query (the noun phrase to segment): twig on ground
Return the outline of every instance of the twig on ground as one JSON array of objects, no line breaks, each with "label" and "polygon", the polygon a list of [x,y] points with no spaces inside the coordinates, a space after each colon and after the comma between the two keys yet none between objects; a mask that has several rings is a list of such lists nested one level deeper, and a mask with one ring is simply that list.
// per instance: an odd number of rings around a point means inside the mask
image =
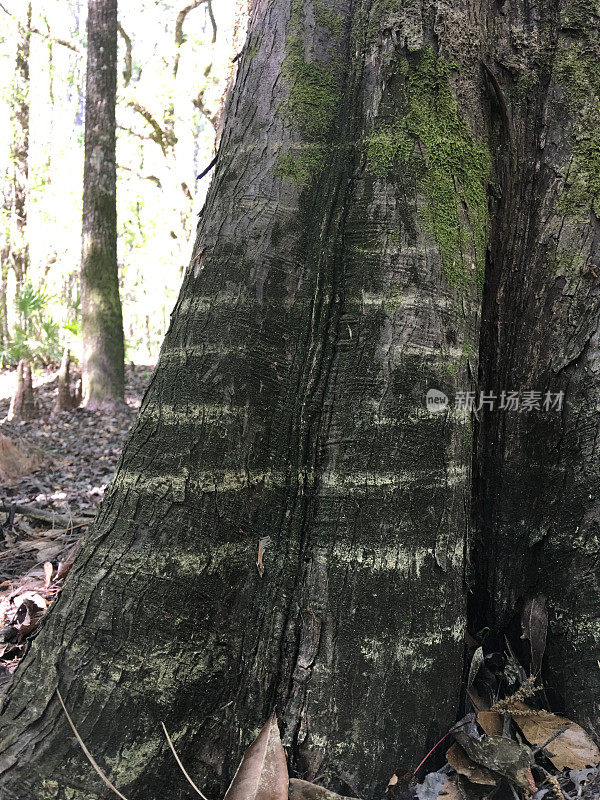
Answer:
[{"label": "twig on ground", "polygon": [[33,506],[21,504],[12,504],[2,503],[0,506],[0,511],[10,513],[13,511],[28,517],[53,524],[58,523],[64,526],[68,531],[75,527],[91,524],[92,519],[86,519],[82,517],[74,517],[38,509]]},{"label": "twig on ground", "polygon": [[171,750],[182,772],[186,778],[189,783],[198,794],[204,800],[208,800],[208,799],[195,784],[192,780],[182,763],[175,749],[171,739],[165,726],[163,722],[161,722],[162,727]]}]

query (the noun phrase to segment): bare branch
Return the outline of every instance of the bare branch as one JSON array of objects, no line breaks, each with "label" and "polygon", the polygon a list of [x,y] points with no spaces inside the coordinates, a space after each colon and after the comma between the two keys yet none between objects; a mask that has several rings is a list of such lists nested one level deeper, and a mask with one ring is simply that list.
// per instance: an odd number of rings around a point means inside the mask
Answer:
[{"label": "bare branch", "polygon": [[123,71],[124,85],[126,87],[128,86],[132,76],[132,43],[131,39],[119,22],[118,27],[118,31],[123,39],[125,44],[125,62]]},{"label": "bare branch", "polygon": [[148,110],[138,102],[134,100],[130,100],[128,104],[131,108],[141,115],[152,128],[154,132],[150,138],[159,144],[162,150],[165,156],[169,147],[175,145],[174,137],[165,130]]},{"label": "bare branch", "polygon": [[177,50],[174,62],[174,75],[177,76],[180,55],[179,50],[184,41],[183,25],[188,14],[194,9],[206,4],[213,31],[212,43],[215,43],[217,34],[217,28],[212,6],[212,0],[193,0],[195,1],[180,10],[177,16],[175,27],[175,43]]},{"label": "bare branch", "polygon": [[[31,27],[30,32],[61,46],[65,47],[81,56],[83,54],[79,47],[68,41],[54,36],[47,32],[42,31],[35,27]],[[18,18],[0,2],[0,10],[10,17],[14,22],[19,23]]]},{"label": "bare branch", "polygon": [[156,176],[152,175],[143,175],[131,168],[120,164],[116,164],[117,168],[131,173],[136,177],[142,180],[147,180],[155,184],[157,187],[162,188],[161,180]]},{"label": "bare branch", "polygon": [[212,43],[216,43],[217,33],[217,27],[216,22],[213,11],[212,4],[212,0],[207,0],[207,5],[209,17],[210,18],[213,31]]}]

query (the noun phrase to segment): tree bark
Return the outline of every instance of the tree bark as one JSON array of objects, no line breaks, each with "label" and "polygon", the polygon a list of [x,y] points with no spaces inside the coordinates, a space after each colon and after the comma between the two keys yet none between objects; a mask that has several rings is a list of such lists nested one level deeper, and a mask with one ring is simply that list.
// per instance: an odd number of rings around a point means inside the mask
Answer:
[{"label": "tree bark", "polygon": [[31,365],[24,359],[19,361],[17,372],[17,386],[11,401],[8,414],[8,419],[16,421],[33,419],[36,415],[35,403],[32,382],[32,376]]},{"label": "tree bark", "polygon": [[124,401],[124,344],[122,314],[118,280],[116,202],[115,117],[117,74],[117,0],[88,0],[88,54],[86,88],[86,102],[81,289],[83,347],[83,380],[84,404],[89,407]]},{"label": "tree bark", "polygon": [[[69,732],[54,690],[59,687],[79,732],[114,784],[131,800],[165,800],[187,791],[159,729],[164,721],[193,779],[212,797],[223,793],[244,748],[276,707],[293,776],[320,777],[331,790],[358,797],[380,797],[396,767],[414,765],[430,740],[446,731],[456,712],[462,671],[472,447],[470,419],[451,407],[431,414],[424,399],[432,387],[452,397],[476,376],[482,285],[486,276],[482,353],[501,369],[498,328],[517,323],[527,335],[526,348],[511,350],[510,369],[532,370],[556,319],[545,330],[541,318],[554,294],[543,294],[539,220],[553,219],[552,167],[564,168],[578,140],[568,123],[559,78],[540,77],[537,95],[527,84],[533,62],[553,72],[562,35],[555,6],[423,2],[255,0],[234,90],[229,99],[219,157],[191,260],[154,376],[111,487],[59,600],[47,618],[5,701],[0,726],[0,788],[7,800],[90,800],[107,794]],[[525,458],[535,453],[534,418],[483,415],[476,445],[477,493],[489,498],[495,476],[532,486],[540,477]],[[580,403],[567,417],[576,428],[564,453],[573,472],[581,469],[577,446],[592,430]],[[490,530],[480,522],[474,552],[475,596],[481,601],[489,581],[484,540]],[[523,474],[511,476],[491,449],[501,423]],[[592,296],[580,276],[568,301],[592,328]],[[495,564],[494,598],[514,585],[512,572]],[[544,156],[532,120],[550,121]],[[511,542],[526,553],[527,515]],[[506,100],[509,88],[526,96],[519,114]],[[480,602],[471,608],[472,620],[486,620],[491,607]],[[504,284],[513,286],[521,318],[502,294]],[[559,674],[556,682],[565,696],[571,689]],[[484,499],[476,519],[492,513]],[[494,215],[488,243],[488,198]],[[564,671],[583,654],[574,648]],[[551,228],[557,238],[576,228]]]},{"label": "tree bark", "polygon": [[10,264],[14,270],[16,279],[17,297],[26,277],[29,263],[29,250],[27,238],[27,210],[29,147],[29,125],[30,107],[29,86],[30,80],[29,71],[32,7],[30,2],[25,5],[24,13],[20,14],[16,22],[17,29],[15,69],[11,87],[12,122],[12,136],[10,153],[12,174],[11,187],[9,246]]},{"label": "tree bark", "polygon": [[[546,595],[550,616],[547,657],[542,673],[552,703],[600,735],[600,675],[596,661],[600,644],[599,519],[599,432],[600,190],[598,160],[600,21],[593,3],[574,1],[541,6],[540,12],[524,3],[507,4],[493,20],[495,38],[508,44],[496,53],[497,92],[505,101],[505,109],[498,108],[495,130],[496,173],[498,177],[483,312],[480,383],[487,391],[532,390],[564,394],[562,412],[483,413],[479,430],[475,475],[477,529],[474,552],[477,590],[474,616],[500,638],[507,633],[518,645],[519,617],[525,601],[540,593]],[[523,641],[520,652],[524,661],[529,658]]]}]

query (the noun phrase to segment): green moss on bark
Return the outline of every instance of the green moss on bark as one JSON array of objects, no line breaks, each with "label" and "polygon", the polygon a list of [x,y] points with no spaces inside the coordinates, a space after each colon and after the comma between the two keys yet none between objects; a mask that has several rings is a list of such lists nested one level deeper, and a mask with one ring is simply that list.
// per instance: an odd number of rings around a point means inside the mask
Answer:
[{"label": "green moss on bark", "polygon": [[[435,239],[440,255],[443,271],[450,284],[456,288],[463,288],[470,284],[474,273],[481,282],[484,270],[487,227],[487,201],[485,188],[490,169],[490,156],[486,144],[475,139],[467,121],[461,117],[447,79],[456,66],[440,58],[431,47],[421,53],[401,58],[397,66],[404,80],[402,102],[393,120],[378,124],[366,139],[367,166],[371,173],[380,178],[392,178],[409,170],[417,175],[420,189],[426,198],[420,213],[427,230]],[[474,264],[469,254],[474,253]]]},{"label": "green moss on bark", "polygon": [[[303,146],[293,147],[278,156],[275,174],[305,188],[316,178],[325,164],[326,146],[330,140],[332,128],[341,97],[341,93],[331,67],[307,59],[301,33],[303,25],[303,7],[301,3],[293,2],[288,28],[291,32],[286,43],[286,57],[281,71],[290,89],[285,106],[285,113],[302,137]],[[314,5],[316,20],[327,27],[336,26],[336,12],[317,0]]]},{"label": "green moss on bark", "polygon": [[562,26],[579,33],[575,40],[569,36],[561,40],[557,49],[554,67],[554,79],[563,86],[565,104],[574,117],[571,166],[565,178],[565,185],[559,201],[558,210],[567,217],[584,218],[592,211],[600,217],[600,40],[593,19],[600,14],[600,6],[596,0],[571,0],[560,13]]}]

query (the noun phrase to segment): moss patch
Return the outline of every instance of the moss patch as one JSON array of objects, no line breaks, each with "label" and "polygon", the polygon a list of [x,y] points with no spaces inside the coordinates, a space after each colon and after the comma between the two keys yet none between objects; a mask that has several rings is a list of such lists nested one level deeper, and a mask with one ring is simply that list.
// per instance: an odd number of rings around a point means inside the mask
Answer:
[{"label": "moss patch", "polygon": [[[558,210],[567,217],[584,218],[592,211],[600,217],[600,44],[597,33],[592,30],[590,14],[598,13],[597,3],[589,3],[581,1],[576,4],[580,14],[584,15],[586,24],[582,27],[591,32],[574,42],[569,40],[560,43],[555,63],[554,78],[564,88],[565,104],[574,117],[572,161],[558,205]],[[592,11],[588,5],[595,6]]]},{"label": "moss patch", "polygon": [[319,26],[327,28],[336,36],[340,35],[342,31],[342,17],[335,9],[325,3],[324,0],[313,0],[314,13],[315,17],[315,21]]},{"label": "moss patch", "polygon": [[[301,34],[303,22],[303,5],[296,0],[292,5],[289,27],[290,32],[286,46],[286,56],[282,69],[289,91],[285,106],[285,113],[302,136],[303,146],[290,148],[287,152],[280,154],[276,166],[276,175],[288,179],[302,187],[307,187],[321,171],[326,161],[326,146],[331,138],[331,132],[341,98],[341,94],[331,67],[307,59]],[[335,11],[317,0],[314,6],[316,19],[328,27],[335,26]]]},{"label": "moss patch", "polygon": [[562,4],[561,13],[561,24],[563,28],[578,31],[586,31],[589,25],[591,16],[596,15],[600,15],[600,5],[597,0],[570,0]]},{"label": "moss patch", "polygon": [[[399,58],[398,67],[403,79],[402,97],[394,118],[377,125],[366,140],[367,167],[371,173],[380,178],[391,177],[411,171],[417,176],[420,189],[426,198],[420,213],[427,230],[436,240],[444,274],[450,284],[456,288],[464,288],[471,283],[474,265],[479,282],[483,281],[487,227],[487,210],[486,185],[490,170],[490,157],[487,145],[475,139],[467,122],[460,115],[448,81],[449,75],[456,65],[443,61],[430,46],[421,53]],[[475,265],[469,264],[469,252],[475,253]],[[461,208],[468,219],[461,218]]]}]

